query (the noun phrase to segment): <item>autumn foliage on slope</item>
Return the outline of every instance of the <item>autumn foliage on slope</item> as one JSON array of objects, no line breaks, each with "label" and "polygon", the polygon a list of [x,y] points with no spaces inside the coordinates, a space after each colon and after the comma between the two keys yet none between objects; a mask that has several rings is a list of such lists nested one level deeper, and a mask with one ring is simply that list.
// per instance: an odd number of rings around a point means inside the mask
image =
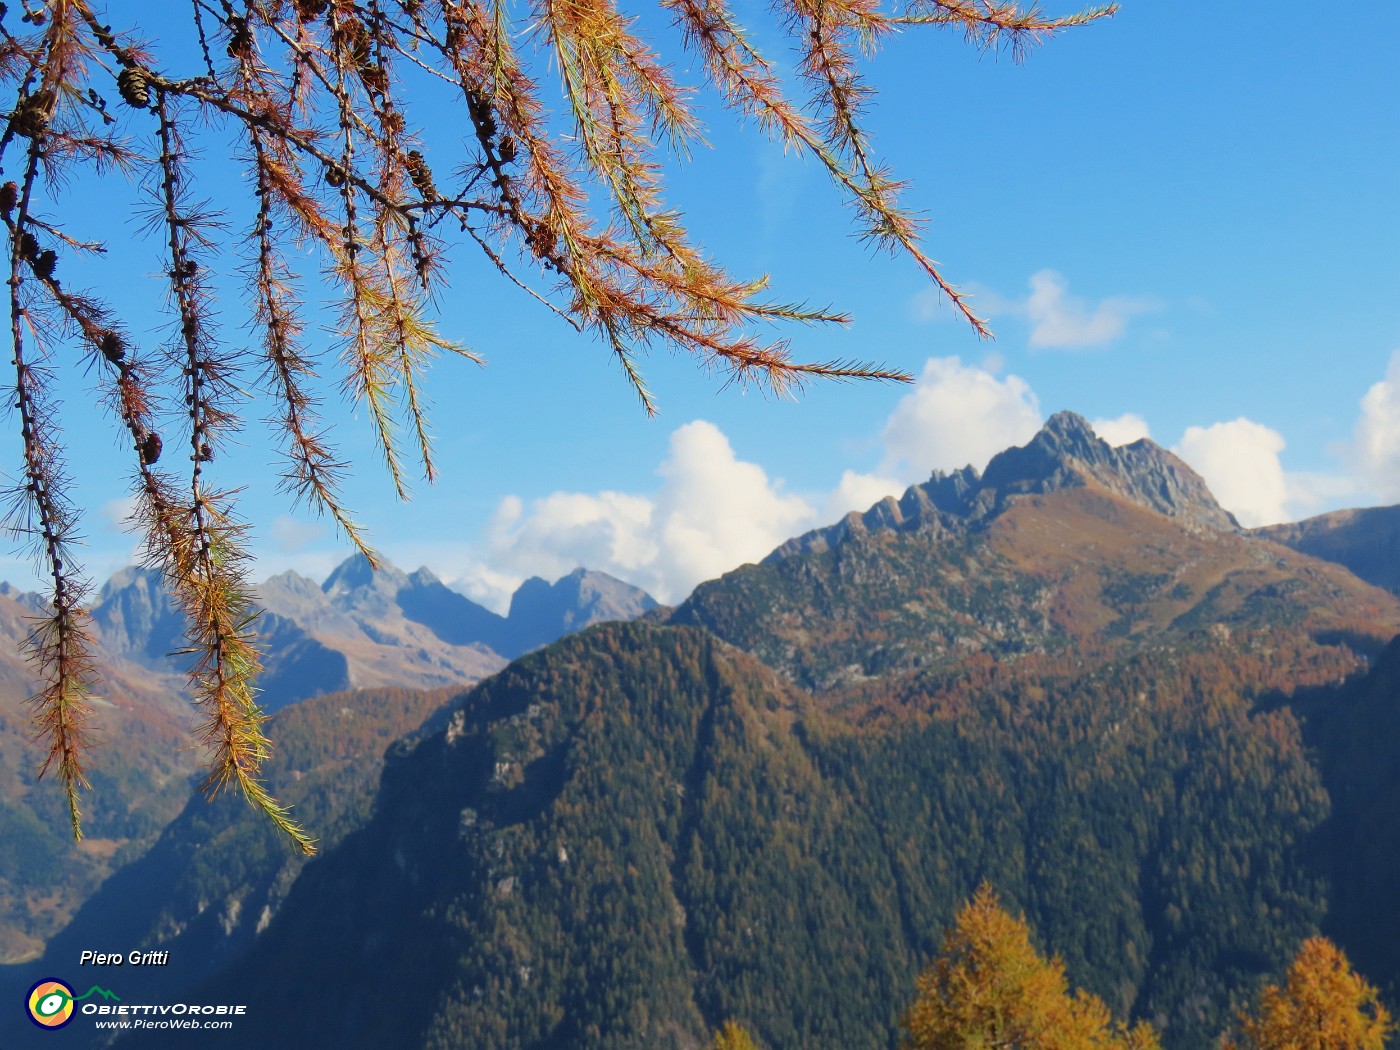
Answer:
[{"label": "autumn foliage on slope", "polygon": [[1031,944],[1027,923],[1006,913],[993,889],[985,882],[958,913],[937,960],[917,980],[918,995],[903,1019],[906,1036],[900,1050],[963,1050],[974,1047],[990,1050],[1158,1050],[1158,1036],[1145,1022],[1129,1027],[1113,1020],[1104,1001],[1084,991],[1070,992],[1063,964],[1057,959],[1045,960]]},{"label": "autumn foliage on slope", "polygon": [[[980,331],[986,331],[918,243],[918,223],[898,201],[900,184],[876,158],[861,122],[868,93],[857,59],[899,29],[920,24],[954,29],[978,46],[1022,48],[1039,38],[1111,13],[1112,5],[1056,19],[1015,3],[951,0],[783,0],[773,10],[794,49],[805,97],[794,98],[722,0],[662,0],[687,58],[668,62],[611,0],[542,0],[512,12],[505,4],[432,0],[205,0],[163,12],[162,39],[113,23],[91,0],[0,6],[0,87],[12,101],[0,147],[0,215],[9,243],[11,399],[24,454],[7,523],[26,537],[51,584],[51,610],[31,640],[44,683],[33,704],[52,767],[66,785],[75,835],[94,676],[86,632],[86,584],[73,549],[81,518],[70,495],[55,387],[59,372],[89,375],[131,460],[131,489],[149,563],[163,568],[188,624],[191,690],[212,756],[208,790],[234,785],[310,853],[314,845],[259,780],[267,745],[254,683],[259,669],[236,479],[215,476],[252,387],[279,406],[271,428],[286,457],[286,489],[329,515],[367,556],[371,548],[338,491],[343,462],[317,418],[314,377],[327,371],[367,412],[396,491],[407,494],[410,454],[433,479],[422,375],[436,353],[473,354],[434,326],[431,305],[451,241],[478,249],[494,270],[608,348],[649,411],[654,407],[635,360],[650,347],[681,350],[708,368],[782,392],[810,377],[907,379],[899,371],[853,361],[793,362],[784,341],[760,341],[753,328],[771,322],[842,322],[841,313],[766,297],[766,278],[736,277],[701,252],[663,196],[663,163],[702,141],[690,94],[672,72],[687,65],[735,113],[827,170],[870,242],[909,256]],[[74,286],[72,260],[104,250],[91,231],[65,222],[66,193],[88,189],[107,171],[130,177],[162,270],[154,304],[173,322],[162,345],[141,345],[128,301]],[[253,345],[230,340],[215,318],[219,277],[241,273]],[[467,134],[451,155],[431,155],[421,98],[449,99]],[[329,298],[337,362],[320,362],[307,332],[322,320],[306,301]],[[247,196],[215,206],[199,189],[215,167],[242,177]],[[564,120],[549,118],[551,101],[563,98]]]},{"label": "autumn foliage on slope", "polygon": [[1241,1013],[1237,1032],[1223,1041],[1223,1050],[1383,1050],[1394,1027],[1389,1010],[1380,1002],[1378,990],[1352,968],[1344,953],[1325,937],[1306,939],[1287,971],[1283,985],[1270,985],[1261,992],[1256,1011]]}]

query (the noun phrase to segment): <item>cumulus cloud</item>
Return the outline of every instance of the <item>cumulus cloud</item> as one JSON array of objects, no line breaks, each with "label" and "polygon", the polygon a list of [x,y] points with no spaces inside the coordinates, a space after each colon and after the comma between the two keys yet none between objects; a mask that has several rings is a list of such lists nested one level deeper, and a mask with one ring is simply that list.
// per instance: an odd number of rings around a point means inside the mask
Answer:
[{"label": "cumulus cloud", "polygon": [[1243,417],[1205,427],[1189,427],[1174,450],[1202,476],[1220,504],[1235,515],[1243,526],[1253,527],[1290,520],[1288,482],[1278,456],[1286,446],[1283,437],[1270,428]]},{"label": "cumulus cloud", "polygon": [[[1121,337],[1133,317],[1161,310],[1161,302],[1146,296],[1111,296],[1092,304],[1084,298],[1070,294],[1068,283],[1062,275],[1051,269],[1042,269],[1029,278],[1029,295],[1023,299],[1007,297],[987,288],[969,285],[964,289],[974,312],[988,317],[1009,316],[1025,318],[1030,323],[1029,346],[1038,349],[1081,349],[1103,346]],[[936,288],[927,287],[912,295],[905,306],[909,319],[921,324],[960,319],[961,315]]]},{"label": "cumulus cloud", "polygon": [[1361,414],[1355,426],[1352,452],[1356,467],[1369,485],[1383,500],[1390,501],[1400,499],[1400,349],[1391,355],[1385,378],[1372,386],[1360,401]]},{"label": "cumulus cloud", "polygon": [[105,531],[120,533],[129,533],[134,531],[132,521],[137,509],[137,501],[135,496],[127,495],[108,501],[99,511]]},{"label": "cumulus cloud", "polygon": [[1343,505],[1355,505],[1357,500],[1365,496],[1365,485],[1355,477],[1339,474],[1286,471],[1285,476],[1288,493],[1287,500],[1291,518],[1295,519],[1325,512]]},{"label": "cumulus cloud", "polygon": [[925,478],[932,469],[955,470],[970,464],[981,470],[991,456],[1012,445],[1025,444],[1039,429],[1042,418],[1038,400],[1026,381],[1012,374],[1001,379],[987,371],[963,364],[958,357],[929,359],[913,390],[900,401],[885,424],[883,439],[887,451],[881,472],[914,480]]},{"label": "cumulus cloud", "polygon": [[302,552],[326,537],[328,529],[321,523],[285,515],[277,517],[271,524],[270,533],[274,548],[278,553],[293,554]]},{"label": "cumulus cloud", "polygon": [[681,601],[696,584],[749,561],[759,560],[787,538],[818,523],[814,508],[802,498],[787,493],[756,464],[738,459],[725,435],[711,423],[697,420],[678,429],[672,435],[667,457],[658,470],[661,486],[649,496],[616,492],[552,494],[527,505],[516,496],[503,499],[486,533],[489,569],[470,570],[459,583],[471,596],[498,609],[523,578],[533,574],[553,579],[581,565],[608,572],[644,588],[664,602]]},{"label": "cumulus cloud", "polygon": [[1130,412],[1113,419],[1095,419],[1091,424],[1096,434],[1114,447],[1130,444],[1140,439],[1151,437],[1147,422],[1139,415]]},{"label": "cumulus cloud", "polygon": [[1092,306],[1082,298],[1069,294],[1067,281],[1055,271],[1047,269],[1030,276],[1030,296],[1019,309],[1031,322],[1029,343],[1032,348],[1076,349],[1103,346],[1122,336],[1131,317],[1160,308],[1155,301],[1144,297],[1117,296],[1106,298]]},{"label": "cumulus cloud", "polygon": [[822,506],[821,520],[832,523],[851,511],[865,511],[885,497],[902,495],[909,485],[895,478],[881,475],[866,474],[846,469],[837,486],[827,497]]}]

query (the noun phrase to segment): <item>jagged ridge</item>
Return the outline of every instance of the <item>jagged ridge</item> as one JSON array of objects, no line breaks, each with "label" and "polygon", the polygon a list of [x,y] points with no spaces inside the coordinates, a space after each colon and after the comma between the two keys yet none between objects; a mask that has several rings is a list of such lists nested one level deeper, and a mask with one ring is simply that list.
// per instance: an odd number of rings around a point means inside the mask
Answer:
[{"label": "jagged ridge", "polygon": [[921,529],[955,535],[1005,511],[1017,497],[1093,485],[1192,527],[1238,532],[1238,521],[1218,504],[1201,477],[1179,458],[1146,438],[1117,448],[1098,437],[1085,419],[1067,410],[1053,415],[1027,445],[1002,451],[991,460],[983,474],[970,465],[952,473],[935,471],[927,483],[910,487],[902,498],[887,497],[865,512],[851,512],[839,523],[801,536],[775,549],[770,560],[829,549],[856,531]]}]

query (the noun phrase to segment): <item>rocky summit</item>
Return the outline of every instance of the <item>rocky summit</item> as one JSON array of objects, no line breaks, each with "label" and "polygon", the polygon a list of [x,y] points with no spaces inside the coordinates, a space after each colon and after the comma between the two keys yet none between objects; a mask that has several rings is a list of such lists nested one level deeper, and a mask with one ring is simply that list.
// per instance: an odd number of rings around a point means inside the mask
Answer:
[{"label": "rocky summit", "polygon": [[1218,504],[1201,477],[1175,455],[1146,438],[1117,448],[1097,436],[1088,421],[1071,412],[1057,412],[1026,446],[1008,449],[993,457],[983,474],[970,465],[952,473],[935,471],[928,482],[911,487],[901,498],[887,497],[865,512],[851,512],[840,522],[789,541],[770,554],[770,560],[829,548],[854,531],[878,529],[918,529],[955,534],[1004,512],[1018,497],[1092,486],[1174,519],[1185,526],[1239,532],[1238,521]]},{"label": "rocky summit", "polygon": [[1174,456],[1148,441],[1112,449],[1080,417],[1060,412],[1025,446],[1000,453],[982,475],[969,468],[931,481],[779,547],[762,562],[701,585],[674,613],[673,622],[702,626],[819,692],[898,672],[954,667],[976,653],[1003,659],[1098,649],[1125,652],[1215,632],[1227,635],[1281,622],[1306,626],[1311,633],[1352,632],[1381,644],[1397,624],[1393,597],[1367,585],[1343,568],[1249,536],[1219,506],[1199,477]]}]

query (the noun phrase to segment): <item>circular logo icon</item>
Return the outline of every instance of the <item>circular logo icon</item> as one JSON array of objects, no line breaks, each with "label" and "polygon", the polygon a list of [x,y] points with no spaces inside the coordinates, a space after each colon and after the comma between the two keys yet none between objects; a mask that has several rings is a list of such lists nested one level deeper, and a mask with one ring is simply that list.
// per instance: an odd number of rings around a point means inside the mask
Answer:
[{"label": "circular logo icon", "polygon": [[60,1028],[71,1022],[74,1012],[73,989],[64,982],[56,979],[43,979],[32,986],[27,997],[27,1008],[30,1019],[38,1026],[48,1029]]}]

